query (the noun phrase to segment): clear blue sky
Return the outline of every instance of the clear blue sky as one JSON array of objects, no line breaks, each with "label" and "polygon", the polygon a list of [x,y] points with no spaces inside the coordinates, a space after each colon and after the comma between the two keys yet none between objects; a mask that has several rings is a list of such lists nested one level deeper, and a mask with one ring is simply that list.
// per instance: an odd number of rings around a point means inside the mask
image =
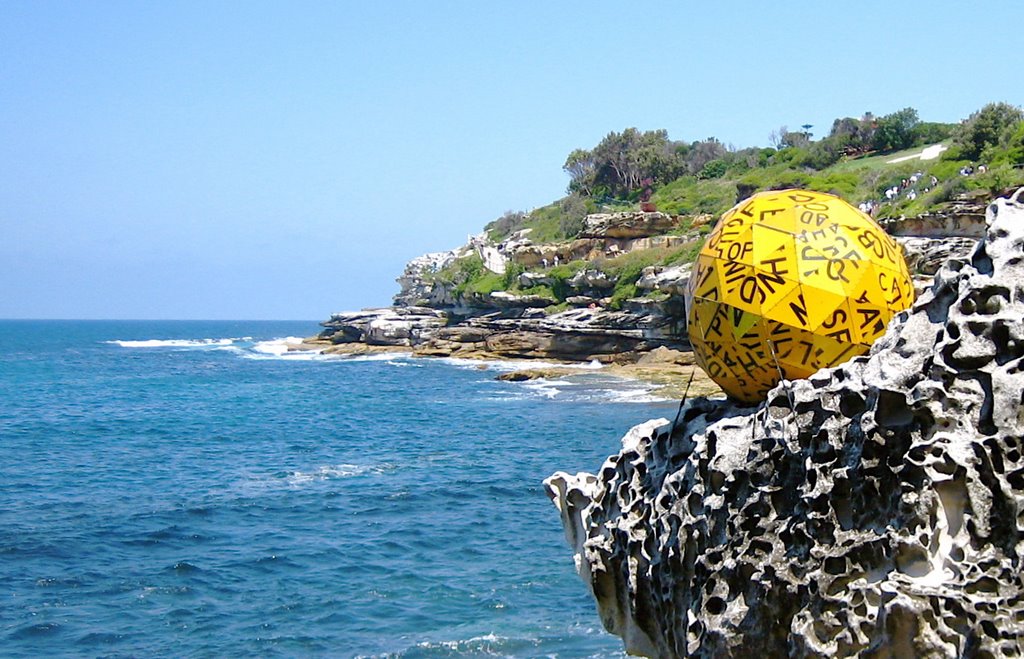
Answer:
[{"label": "clear blue sky", "polygon": [[767,144],[772,129],[809,123],[820,137],[837,117],[916,108],[922,120],[958,121],[992,100],[1023,104],[1017,2],[560,2],[519,0],[506,2],[58,2],[6,0],[0,4],[0,318],[79,318],[323,319],[333,311],[389,304],[405,261],[422,253],[453,248],[508,209],[528,210],[562,197],[568,179],[560,168],[571,149],[592,147],[611,130],[666,128],[673,140],[715,138],[739,147]]}]

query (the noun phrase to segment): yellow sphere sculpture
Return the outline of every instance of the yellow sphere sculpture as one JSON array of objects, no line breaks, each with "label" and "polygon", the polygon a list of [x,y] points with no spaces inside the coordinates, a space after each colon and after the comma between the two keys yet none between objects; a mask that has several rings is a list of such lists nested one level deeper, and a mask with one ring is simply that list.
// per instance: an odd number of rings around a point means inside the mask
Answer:
[{"label": "yellow sphere sculpture", "polygon": [[869,217],[837,197],[803,189],[762,192],[740,203],[722,216],[704,243],[694,265],[687,292],[688,329],[697,362],[728,395],[748,403],[761,401],[779,380],[803,378],[867,352],[895,314],[911,306],[915,290],[900,246]]}]

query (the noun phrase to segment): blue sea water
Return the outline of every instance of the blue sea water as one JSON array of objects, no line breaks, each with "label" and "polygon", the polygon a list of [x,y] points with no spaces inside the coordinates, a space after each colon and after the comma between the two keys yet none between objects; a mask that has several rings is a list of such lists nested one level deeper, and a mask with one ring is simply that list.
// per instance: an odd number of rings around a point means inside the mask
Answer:
[{"label": "blue sea water", "polygon": [[578,577],[555,510],[543,492],[541,480],[555,470],[596,470],[631,425],[673,412],[669,404],[644,402],[643,390],[594,372],[567,382],[511,383],[494,380],[497,372],[510,366],[392,356],[329,359],[283,352],[282,337],[313,335],[316,323],[0,321],[0,656],[169,656],[622,657],[620,641],[603,631],[585,586]]}]

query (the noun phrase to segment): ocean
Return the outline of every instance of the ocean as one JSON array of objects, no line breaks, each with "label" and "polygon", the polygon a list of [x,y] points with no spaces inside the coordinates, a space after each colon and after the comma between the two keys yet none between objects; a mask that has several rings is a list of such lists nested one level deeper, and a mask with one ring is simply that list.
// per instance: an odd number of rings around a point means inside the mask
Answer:
[{"label": "ocean", "polygon": [[643,386],[606,376],[597,368],[568,381],[502,382],[494,377],[515,365],[384,355],[333,358],[285,351],[287,337],[313,335],[316,322],[0,321],[0,657],[56,656],[623,657],[621,641],[603,631],[585,584],[578,577],[556,512],[540,482],[554,471],[596,471],[632,425],[674,412],[674,403],[653,400]]}]

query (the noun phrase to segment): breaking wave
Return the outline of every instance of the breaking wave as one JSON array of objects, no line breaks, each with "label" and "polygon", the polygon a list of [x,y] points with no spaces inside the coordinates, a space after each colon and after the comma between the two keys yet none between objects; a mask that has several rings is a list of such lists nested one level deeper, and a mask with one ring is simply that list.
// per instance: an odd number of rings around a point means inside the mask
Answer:
[{"label": "breaking wave", "polygon": [[[539,378],[511,385],[515,389],[493,392],[489,397],[494,400],[520,400],[532,398],[572,401],[601,401],[619,403],[651,403],[665,400],[652,394],[653,387],[602,373],[605,365],[595,360],[588,363],[571,363],[531,360],[476,359],[453,357],[432,358],[428,361],[443,364],[459,369],[477,371],[487,374],[504,373],[538,369],[557,372],[565,370],[566,377]],[[428,359],[401,352],[375,352],[367,354],[325,354],[318,349],[306,349],[303,337],[289,336],[260,340],[244,337],[169,339],[114,340],[105,342],[130,349],[208,350],[225,351],[249,360],[274,360],[298,362],[323,361],[356,363],[377,362],[397,368],[422,367]]]},{"label": "breaking wave", "polygon": [[127,348],[214,348],[231,346],[238,342],[251,341],[251,337],[240,337],[236,338],[211,338],[189,339],[157,339],[135,340],[114,340],[105,342]]}]

